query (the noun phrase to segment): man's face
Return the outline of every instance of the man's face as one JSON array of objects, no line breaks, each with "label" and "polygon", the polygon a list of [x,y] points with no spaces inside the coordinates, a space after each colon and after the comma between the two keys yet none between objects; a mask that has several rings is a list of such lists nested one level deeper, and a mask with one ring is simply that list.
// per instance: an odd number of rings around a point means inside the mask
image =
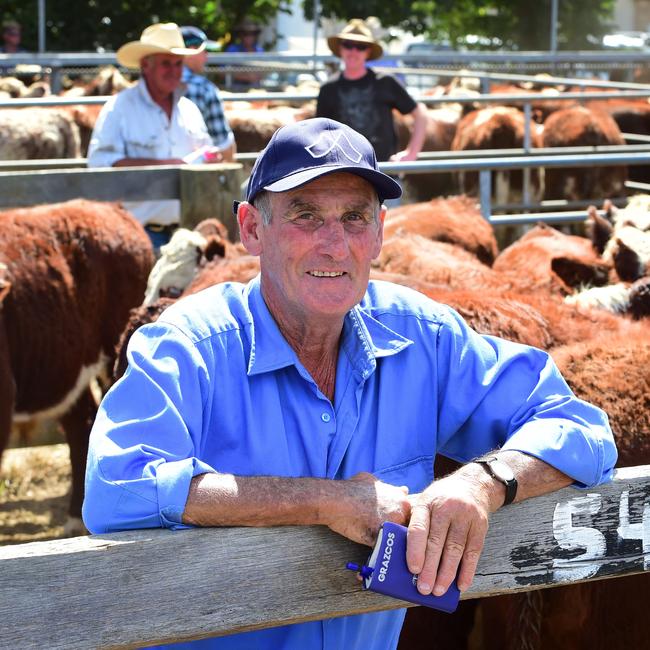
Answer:
[{"label": "man's face", "polygon": [[370,53],[370,48],[361,43],[344,41],[341,42],[339,50],[341,58],[346,68],[356,69],[365,67],[366,62]]},{"label": "man's face", "polygon": [[145,78],[149,90],[152,95],[167,95],[173,93],[179,86],[181,79],[183,64],[183,57],[177,55],[160,53],[148,56],[142,60],[142,73]]},{"label": "man's face", "polygon": [[348,173],[334,173],[315,180],[295,190],[271,194],[272,219],[270,224],[258,226],[258,251],[250,251],[260,255],[263,294],[275,318],[287,318],[289,323],[306,324],[331,319],[337,323],[362,298],[367,288],[371,260],[379,254],[381,248],[384,216],[383,209],[376,220],[378,202],[373,186],[362,178]]},{"label": "man's face", "polygon": [[11,26],[3,29],[3,38],[5,42],[11,44],[16,45],[20,44],[21,38],[21,31],[19,27]]},{"label": "man's face", "polygon": [[191,70],[196,73],[202,73],[204,70],[207,62],[208,54],[206,49],[199,51],[193,55],[185,57],[184,64]]}]

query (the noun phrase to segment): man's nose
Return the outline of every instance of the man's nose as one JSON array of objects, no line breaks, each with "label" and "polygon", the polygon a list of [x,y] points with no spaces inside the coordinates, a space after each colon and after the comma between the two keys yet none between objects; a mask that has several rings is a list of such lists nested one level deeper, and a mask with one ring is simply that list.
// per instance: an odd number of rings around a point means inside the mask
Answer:
[{"label": "man's nose", "polygon": [[326,223],[318,229],[319,241],[319,251],[328,255],[334,259],[342,259],[347,255],[348,249],[347,234],[343,224],[338,220]]}]

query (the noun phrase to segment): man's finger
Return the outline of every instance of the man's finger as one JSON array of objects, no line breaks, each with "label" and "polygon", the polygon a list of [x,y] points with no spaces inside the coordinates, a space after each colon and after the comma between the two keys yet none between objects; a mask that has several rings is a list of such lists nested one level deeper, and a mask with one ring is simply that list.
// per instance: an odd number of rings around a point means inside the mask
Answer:
[{"label": "man's finger", "polygon": [[488,527],[486,522],[484,523],[474,524],[470,530],[457,581],[458,588],[462,591],[466,591],[470,587],[474,577],[480,556],[482,552]]},{"label": "man's finger", "polygon": [[430,519],[430,509],[425,505],[421,505],[413,504],[411,510],[411,514],[408,526],[407,541],[407,564],[410,572],[415,574],[419,574],[423,568],[429,533]]},{"label": "man's finger", "polygon": [[435,579],[433,590],[434,595],[439,596],[443,595],[447,590],[457,575],[459,567],[466,551],[468,540],[468,526],[464,524],[459,525],[458,522],[451,524],[447,534],[442,551],[442,555],[439,562]]},{"label": "man's finger", "polygon": [[445,591],[454,578],[464,550],[467,536],[467,528],[446,520],[445,521],[432,523],[429,534],[426,555],[423,567],[418,579],[418,588],[421,593],[432,593],[436,588],[439,595]]}]

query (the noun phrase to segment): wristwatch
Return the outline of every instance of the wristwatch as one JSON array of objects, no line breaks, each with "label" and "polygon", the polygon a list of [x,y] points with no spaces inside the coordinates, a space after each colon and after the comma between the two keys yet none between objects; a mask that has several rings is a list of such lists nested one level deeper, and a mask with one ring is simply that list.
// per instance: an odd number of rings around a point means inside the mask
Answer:
[{"label": "wristwatch", "polygon": [[508,505],[514,500],[517,492],[518,483],[510,467],[502,460],[495,455],[488,455],[488,456],[477,458],[473,462],[481,464],[491,476],[505,485],[506,493],[503,505]]}]

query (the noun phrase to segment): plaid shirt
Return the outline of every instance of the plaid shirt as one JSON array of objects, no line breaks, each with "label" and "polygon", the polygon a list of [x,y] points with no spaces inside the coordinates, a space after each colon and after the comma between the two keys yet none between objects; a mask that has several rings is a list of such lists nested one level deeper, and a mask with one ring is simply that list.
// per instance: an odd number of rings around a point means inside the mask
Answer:
[{"label": "plaid shirt", "polygon": [[205,77],[194,73],[184,66],[182,80],[185,85],[185,96],[197,105],[203,116],[214,145],[222,149],[231,145],[234,141],[234,137],[224,113],[222,104],[217,87]]}]

